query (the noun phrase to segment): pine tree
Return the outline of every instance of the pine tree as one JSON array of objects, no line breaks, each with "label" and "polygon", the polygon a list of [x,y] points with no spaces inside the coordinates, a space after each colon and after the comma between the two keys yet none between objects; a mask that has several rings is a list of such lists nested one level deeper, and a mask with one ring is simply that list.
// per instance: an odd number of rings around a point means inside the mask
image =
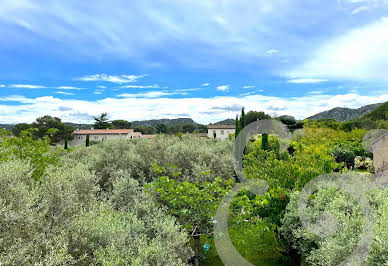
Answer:
[{"label": "pine tree", "polygon": [[90,145],[89,140],[89,135],[87,135],[86,138],[86,147],[89,147],[89,143]]}]

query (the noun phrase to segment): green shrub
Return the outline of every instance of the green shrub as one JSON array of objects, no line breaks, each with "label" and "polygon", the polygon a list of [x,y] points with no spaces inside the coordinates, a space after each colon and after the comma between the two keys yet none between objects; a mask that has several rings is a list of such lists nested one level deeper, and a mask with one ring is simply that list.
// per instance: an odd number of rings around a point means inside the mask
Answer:
[{"label": "green shrub", "polygon": [[[229,179],[234,177],[232,154],[232,142],[228,141],[216,142],[206,139],[186,135],[181,138],[175,137],[159,136],[154,140],[139,139],[129,140],[108,140],[92,146],[87,149],[83,147],[78,147],[66,156],[65,160],[76,161],[80,161],[89,166],[90,170],[96,173],[99,178],[101,187],[107,190],[111,189],[115,178],[115,173],[120,170],[130,174],[132,178],[136,179],[142,184],[145,182],[150,182],[161,175],[155,172],[153,167],[154,163],[167,170],[165,174],[171,178],[183,181],[197,182],[213,181],[217,176],[225,179]],[[179,171],[182,173],[178,176],[173,174]],[[208,175],[200,175],[204,171],[208,172]]]},{"label": "green shrub", "polygon": [[[305,258],[306,265],[338,265],[345,258],[352,253],[359,242],[363,228],[364,223],[364,219],[358,203],[350,194],[334,187],[321,189],[314,193],[309,199],[306,215],[310,222],[314,224],[317,218],[326,212],[330,212],[337,220],[337,226],[331,235],[319,236],[314,233],[310,230],[303,227],[300,220],[298,210],[298,200],[300,192],[296,191],[290,195],[290,202],[287,207],[287,211],[282,221],[281,231],[286,240]],[[388,191],[385,187],[385,189],[376,189],[367,193],[366,197],[369,201],[372,208],[374,220],[374,241],[370,252],[364,265],[386,265],[388,259]],[[360,175],[360,180],[365,179],[366,175]],[[325,225],[332,226],[332,223]]]}]

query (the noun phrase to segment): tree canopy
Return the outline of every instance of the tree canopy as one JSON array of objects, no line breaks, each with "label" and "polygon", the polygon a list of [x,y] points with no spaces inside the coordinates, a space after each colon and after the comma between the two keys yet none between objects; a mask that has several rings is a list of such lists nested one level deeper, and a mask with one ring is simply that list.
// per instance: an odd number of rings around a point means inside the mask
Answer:
[{"label": "tree canopy", "polygon": [[103,113],[98,117],[94,117],[95,122],[94,124],[94,128],[97,129],[107,129],[112,127],[112,126],[109,122],[108,115],[107,113]]}]

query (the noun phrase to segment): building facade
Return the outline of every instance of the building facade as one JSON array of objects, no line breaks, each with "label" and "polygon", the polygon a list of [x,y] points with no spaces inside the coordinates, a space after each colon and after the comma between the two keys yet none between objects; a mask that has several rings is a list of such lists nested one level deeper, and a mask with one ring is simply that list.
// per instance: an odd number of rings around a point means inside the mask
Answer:
[{"label": "building facade", "polygon": [[230,134],[235,134],[235,125],[208,125],[208,132],[207,137],[210,138],[214,138],[224,140],[222,139],[227,139]]},{"label": "building facade", "polygon": [[[69,142],[70,146],[85,144],[87,136],[89,135],[89,142],[97,142],[105,140],[114,139],[124,139],[145,138],[149,138],[148,135],[144,135],[140,132],[136,132],[132,129],[92,129],[86,130],[77,130],[73,133],[74,139]],[[151,137],[154,138],[154,135]]]},{"label": "building facade", "polygon": [[388,171],[388,134],[385,134],[374,142],[371,146],[373,152],[375,169],[375,173],[379,175],[383,173],[384,172]]}]

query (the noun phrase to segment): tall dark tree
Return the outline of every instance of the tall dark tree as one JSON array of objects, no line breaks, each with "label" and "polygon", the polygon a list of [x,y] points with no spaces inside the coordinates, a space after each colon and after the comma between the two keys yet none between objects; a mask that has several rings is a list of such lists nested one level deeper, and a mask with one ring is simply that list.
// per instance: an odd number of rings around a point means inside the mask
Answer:
[{"label": "tall dark tree", "polygon": [[94,124],[94,128],[97,129],[107,129],[112,127],[109,121],[107,113],[103,113],[98,117],[94,117],[95,122]]},{"label": "tall dark tree", "polygon": [[236,115],[235,126],[235,137],[237,137],[240,131],[240,123],[238,115]]},{"label": "tall dark tree", "polygon": [[262,134],[262,149],[264,150],[268,150],[269,148],[269,138],[268,134],[264,134],[266,133]]},{"label": "tall dark tree", "polygon": [[64,148],[65,149],[67,150],[68,148],[68,143],[67,139],[65,139]]},{"label": "tall dark tree", "polygon": [[90,136],[88,135],[87,134],[86,139],[85,146],[88,147],[89,147],[90,143]]},{"label": "tall dark tree", "polygon": [[166,134],[167,132],[167,126],[163,123],[158,123],[156,126],[156,132],[159,134]]},{"label": "tall dark tree", "polygon": [[113,120],[111,123],[113,127],[113,128],[118,129],[130,129],[131,127],[131,123],[125,120]]},{"label": "tall dark tree", "polygon": [[243,107],[241,112],[240,121],[240,132],[246,125],[246,119],[244,107]]},{"label": "tall dark tree", "polygon": [[263,112],[253,111],[249,111],[246,115],[246,125],[247,125],[258,120],[269,119],[271,119],[271,116],[268,115]]}]

